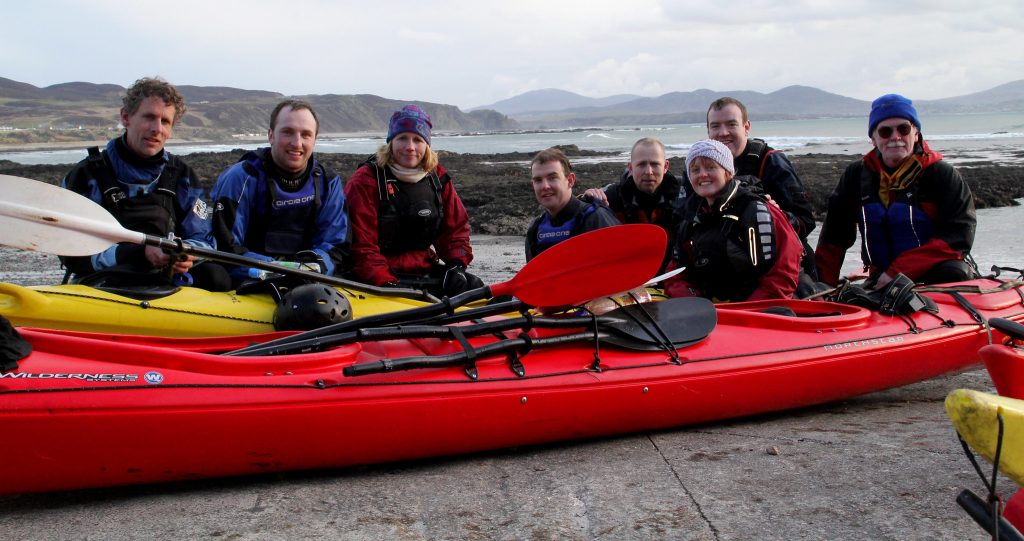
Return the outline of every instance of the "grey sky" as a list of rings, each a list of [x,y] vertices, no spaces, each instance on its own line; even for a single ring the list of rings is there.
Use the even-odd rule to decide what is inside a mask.
[[[454,104],[464,108],[488,104],[532,89],[559,88],[594,97],[628,93],[650,96],[695,89],[772,91],[797,83],[868,101],[886,92],[900,92],[915,100],[965,95],[1024,77],[1024,1],[995,0],[979,3],[944,0],[890,2],[886,1],[760,0],[726,3],[646,0],[387,1],[369,2],[342,1],[182,0],[168,2],[113,0],[75,1],[37,0],[10,4],[3,9],[0,76],[40,86],[73,81],[126,85],[144,75],[159,75],[174,83],[267,90],[291,94],[374,94],[390,98]]]

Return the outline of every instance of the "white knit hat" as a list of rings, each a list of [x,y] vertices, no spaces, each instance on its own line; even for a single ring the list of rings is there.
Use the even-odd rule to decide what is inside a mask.
[[[686,170],[688,171],[693,160],[699,157],[702,157],[711,159],[720,165],[731,174],[735,174],[734,161],[733,156],[729,148],[722,143],[715,140],[707,139],[694,143],[690,148],[686,156]]]

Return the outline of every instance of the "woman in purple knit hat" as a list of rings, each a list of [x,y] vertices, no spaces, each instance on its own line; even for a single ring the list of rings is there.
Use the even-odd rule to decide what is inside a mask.
[[[424,289],[438,296],[451,296],[483,285],[481,279],[465,271],[473,259],[468,215],[446,170],[439,164],[437,154],[430,147],[432,125],[429,115],[416,105],[406,105],[391,116],[385,144],[359,167],[346,184],[345,192],[350,214],[352,271],[356,279],[377,286],[394,286]]]

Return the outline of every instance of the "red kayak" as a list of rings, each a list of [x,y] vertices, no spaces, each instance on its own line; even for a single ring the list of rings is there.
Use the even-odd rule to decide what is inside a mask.
[[[1006,345],[1000,344],[994,344],[983,347],[979,353],[992,379],[998,393],[1003,396],[1020,399],[1024,399],[1024,349],[1017,343],[1009,341]],[[1015,337],[1018,342],[1024,341],[1024,329],[1010,322],[1000,325],[996,321],[997,328],[1003,328],[1002,332]]]
[[[1024,349],[1021,344],[1024,344],[1024,327],[1014,321],[998,320],[992,322],[994,327],[1008,336],[1005,344],[992,344],[982,347],[979,353],[999,395],[1024,400]],[[1024,531],[1024,489],[1019,489],[1006,503],[1002,513],[1003,518],[1018,531],[1009,534],[1016,534],[1020,539],[1020,531]],[[992,515],[983,515],[990,524]],[[975,510],[981,506],[974,505]]]
[[[423,325],[353,336],[311,352],[265,356],[220,355],[267,338],[166,339],[21,329],[34,351],[0,376],[0,432],[11,455],[0,463],[0,493],[15,493],[168,481],[385,462],[674,427],[818,404],[920,381],[977,364],[979,347],[1002,337],[984,323],[993,317],[1024,321],[1024,296],[1020,285],[982,279],[922,293],[934,301],[937,311],[888,316],[852,305],[814,301],[763,301],[715,307],[701,299],[676,299],[624,307],[595,318],[554,321],[502,318],[450,327]]]

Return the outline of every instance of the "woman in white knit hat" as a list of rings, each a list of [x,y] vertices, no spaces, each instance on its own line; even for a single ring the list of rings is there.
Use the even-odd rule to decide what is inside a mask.
[[[797,285],[802,249],[799,239],[782,211],[745,186],[742,177],[736,177],[732,153],[724,144],[713,140],[702,140],[691,146],[686,158],[686,169],[694,192],[679,210],[674,263],[687,269],[666,283],[665,290],[671,296],[702,296],[717,301],[727,302],[792,297]]]

